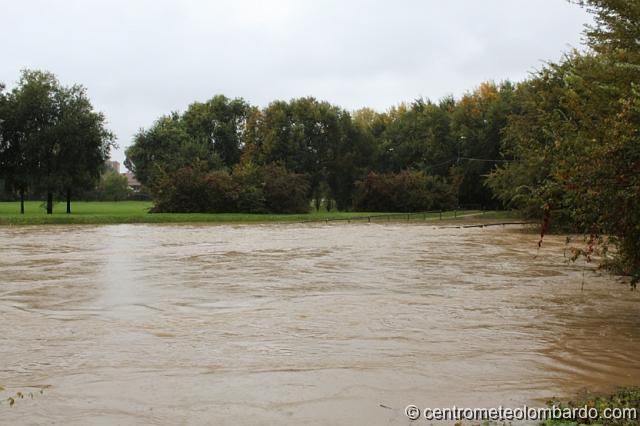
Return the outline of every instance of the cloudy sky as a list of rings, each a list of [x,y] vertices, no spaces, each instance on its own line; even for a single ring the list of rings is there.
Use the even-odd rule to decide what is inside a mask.
[[[486,80],[521,80],[547,60],[555,60],[571,47],[581,47],[581,28],[590,18],[582,9],[563,0],[397,0],[391,1],[333,0],[0,0],[0,80],[12,88],[22,68],[44,69],[54,72],[64,84],[80,83],[86,86],[95,107],[105,113],[121,147],[112,156],[122,162],[125,150],[138,128],[150,126],[157,117],[173,110],[182,111],[194,100],[202,101],[220,93],[263,106],[274,100],[311,95],[350,109],[368,106],[382,111],[399,102],[422,97],[437,99],[449,94],[457,96]]]

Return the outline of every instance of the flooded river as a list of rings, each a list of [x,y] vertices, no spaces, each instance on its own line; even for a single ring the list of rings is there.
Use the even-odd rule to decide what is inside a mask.
[[[640,292],[630,292],[628,285],[583,268],[582,264],[567,265],[563,256],[564,237],[548,237],[536,258],[536,236],[509,227],[444,229],[425,224],[300,224],[204,226],[146,225],[0,227],[0,386],[0,424],[166,424],[254,424],[409,424],[403,409],[409,402],[422,407],[543,405],[549,396],[573,396],[579,389],[610,390],[617,385],[640,383]],[[18,392],[28,395],[10,407],[6,399]]]

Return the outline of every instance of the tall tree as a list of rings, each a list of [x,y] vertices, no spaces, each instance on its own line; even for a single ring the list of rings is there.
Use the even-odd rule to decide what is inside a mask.
[[[327,163],[326,183],[329,189],[328,199],[334,199],[338,210],[350,210],[353,205],[356,181],[364,178],[369,171],[375,150],[375,141],[370,124],[373,124],[368,120],[375,120],[376,112],[370,110],[356,112],[355,120],[346,111],[341,111],[339,116],[340,138],[331,140],[330,154]]]
[[[28,187],[41,186],[45,171],[52,170],[52,165],[43,154],[51,144],[52,128],[55,122],[56,109],[55,92],[59,85],[53,74],[39,71],[31,71],[25,70],[22,74],[17,86],[6,95],[4,121],[3,125],[4,135],[2,150],[4,154],[6,169],[6,181],[10,189],[19,191],[21,199],[21,211],[23,211],[23,204],[24,194]],[[52,208],[52,197],[47,205],[49,212]],[[48,148],[49,152],[54,149]]]
[[[24,70],[15,88],[5,96],[4,107],[6,120],[3,124],[3,141],[0,150],[6,160],[7,182],[23,196],[28,187],[47,194],[46,210],[49,215],[53,212],[53,194],[65,189],[68,195],[73,185],[86,186],[90,184],[108,155],[114,139],[104,127],[104,116],[93,111],[85,91],[81,86],[63,87],[52,73],[40,71]]]
[[[24,199],[26,188],[26,178],[17,175],[21,168],[17,166],[22,162],[21,147],[14,134],[14,113],[9,95],[4,92],[5,85],[0,82],[0,179],[5,187],[1,188],[11,194],[17,191],[20,196],[20,206],[21,214],[24,214]]]
[[[182,168],[196,163],[200,164],[208,170],[216,170],[224,167],[224,163],[217,152],[213,151],[211,146],[205,140],[195,138],[188,132],[180,114],[174,113],[159,118],[149,129],[142,129],[135,135],[133,144],[126,151],[125,166],[134,173],[141,184],[152,189],[154,185],[166,176]]]
[[[507,122],[507,118],[512,112],[514,107],[512,102],[514,86],[508,81],[499,85],[490,82],[481,84],[477,89],[464,95],[456,105],[452,114],[451,125],[451,130],[455,151],[455,162],[450,171],[453,182],[458,184],[459,200],[462,204],[480,204],[484,206],[494,205],[492,193],[485,184],[485,177],[502,159],[500,153],[502,130]]]
[[[290,102],[278,101],[273,102],[260,113],[254,111],[249,120],[246,132],[247,151],[251,154],[246,159],[258,164],[281,163],[287,170],[308,176],[310,190],[319,205],[322,184],[327,181],[329,163],[336,153],[336,145],[344,142],[350,119],[346,112],[326,102],[319,101],[311,97],[290,100]]]
[[[105,119],[104,114],[94,111],[86,93],[86,89],[78,84],[67,88],[61,88],[61,105],[60,116],[56,125],[57,129],[57,138],[61,141],[59,154],[58,169],[61,189],[66,199],[66,213],[71,213],[71,200],[72,194],[79,194],[88,189],[94,188],[100,177],[100,172],[104,163],[109,157],[110,149],[113,145],[114,136],[105,127]]]
[[[226,167],[230,169],[239,162],[243,143],[242,136],[245,129],[250,107],[242,98],[230,99],[222,95],[218,95],[203,103],[198,102],[192,103],[182,117],[186,131],[197,141],[206,146],[218,155]]]
[[[590,50],[584,53],[572,52],[559,63],[550,63],[530,81],[522,86],[523,110],[511,119],[507,129],[509,148],[516,161],[499,169],[492,178],[492,186],[501,197],[517,204],[526,204],[564,218],[578,231],[586,233],[590,242],[587,249],[576,249],[576,253],[590,258],[594,242],[604,236],[603,241],[617,245],[617,255],[611,265],[634,277],[634,283],[640,279],[640,94],[640,8],[637,2],[614,0],[591,0],[579,2],[595,14],[595,25],[587,28],[586,35]],[[527,163],[534,171],[519,175]]]

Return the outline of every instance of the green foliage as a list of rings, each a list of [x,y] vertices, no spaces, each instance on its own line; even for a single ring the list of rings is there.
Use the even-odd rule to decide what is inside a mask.
[[[236,166],[233,171],[233,177],[239,187],[237,206],[239,211],[243,212],[264,213],[268,212],[266,205],[262,168],[249,161]]]
[[[481,84],[475,91],[468,93],[455,105],[451,119],[451,134],[455,138],[456,154],[456,165],[449,170],[453,182],[456,186],[460,195],[459,202],[463,204],[497,205],[493,200],[493,195],[485,183],[486,176],[503,160],[500,150],[502,141],[502,130],[506,125],[509,116],[517,111],[517,106],[514,101],[514,87],[509,81],[499,85],[488,83]]]
[[[207,170],[216,170],[222,167],[217,151],[210,150],[212,140],[227,139],[242,147],[240,163],[233,165],[234,180],[243,179],[237,198],[238,208],[242,211],[279,210],[266,191],[267,187],[256,184],[256,173],[252,178],[242,170],[261,169],[263,175],[273,163],[280,164],[293,180],[295,175],[306,179],[308,195],[294,197],[298,200],[313,198],[316,205],[336,206],[340,210],[349,210],[355,205],[362,206],[365,199],[356,183],[367,179],[369,173],[400,173],[399,190],[412,196],[401,202],[392,201],[391,197],[381,198],[373,204],[381,211],[411,211],[450,206],[454,198],[464,202],[488,205],[496,204],[483,182],[499,157],[500,131],[513,107],[513,87],[509,82],[498,85],[487,83],[457,102],[452,98],[445,98],[438,104],[418,99],[409,106],[402,104],[381,114],[369,109],[363,109],[351,114],[328,103],[309,98],[273,102],[265,109],[251,108],[239,100],[231,102],[225,97],[217,96],[205,104],[195,103],[182,115],[176,113],[158,120],[153,127],[138,134],[134,144],[127,152],[127,166],[132,168],[142,183],[151,187],[180,169],[202,163]],[[425,175],[439,176],[439,179],[413,179],[414,175],[399,172],[409,169],[422,170]],[[286,188],[284,180],[273,178],[271,192],[277,194],[276,188]],[[290,183],[292,189],[306,187],[300,182]],[[289,205],[283,209],[300,211],[302,202],[295,208]],[[227,117],[222,123],[211,117]],[[381,200],[388,200],[391,204],[383,205]],[[235,102],[236,109],[229,107]]]
[[[182,168],[190,166],[196,163],[204,163],[207,169],[214,170],[222,168],[224,165],[219,155],[207,141],[193,137],[187,130],[185,122],[178,113],[160,117],[149,130],[142,130],[134,137],[134,142],[126,151],[127,158],[125,164],[128,169],[135,173],[136,177],[143,186],[151,187],[161,180],[165,175],[173,173]]]
[[[357,119],[352,119],[348,113],[342,113],[339,118],[342,131],[340,140],[332,142],[327,161],[325,180],[319,187],[319,192],[325,199],[330,207],[332,198],[338,210],[348,210],[352,207],[355,188],[355,182],[365,176],[370,169],[375,150],[375,143],[372,135],[366,125],[358,123]]]
[[[585,53],[571,52],[559,64],[550,63],[533,78],[518,87],[517,96],[521,111],[512,116],[505,131],[505,152],[515,160],[495,171],[488,183],[501,200],[533,214],[541,212],[543,205],[549,205],[555,213],[555,220],[565,220],[574,230],[595,237],[606,235],[604,249],[611,243],[616,247],[616,257],[605,263],[623,274],[632,275],[634,284],[640,276],[640,88],[640,44],[640,29],[637,25],[640,9],[636,2],[608,0],[583,1],[596,16],[596,25],[587,30],[586,35],[591,51]],[[592,250],[577,250],[589,257]]]
[[[186,166],[171,174],[167,174],[154,188],[153,192],[155,205],[152,212],[180,212],[184,213],[207,212],[287,213],[303,213],[309,211],[308,185],[306,179],[301,175],[288,172],[284,167],[271,164],[259,168],[250,166],[234,168],[234,175],[222,170],[207,170],[204,162],[193,166]]]
[[[605,409],[635,409],[640,416],[640,388],[636,387],[623,388],[611,394],[607,395],[584,393],[578,396],[576,400],[564,404],[556,399],[548,401],[547,406],[555,406],[562,409],[567,408],[580,408],[584,407],[595,408],[602,417]],[[581,424],[588,424],[606,426],[630,426],[638,424],[638,419],[607,419],[603,418],[599,419],[579,418],[577,417],[570,420],[553,419],[547,420],[542,423],[543,426],[577,426]]]
[[[228,173],[221,171],[208,171],[201,163],[194,166],[186,166],[163,178],[154,188],[155,207],[151,211],[156,212],[176,212],[183,213],[206,212],[231,212],[235,210],[238,190]]]
[[[310,193],[316,193],[322,182],[326,182],[329,176],[333,188],[341,200],[346,197],[338,189],[352,185],[353,181],[346,182],[338,173],[350,176],[357,160],[352,157],[352,151],[358,147],[353,137],[351,118],[347,112],[326,102],[320,102],[312,97],[295,99],[289,102],[279,101],[273,102],[263,110],[254,110],[251,118],[248,122],[246,136],[246,151],[245,160],[264,165],[277,162],[283,165],[287,170],[308,176]]]
[[[106,201],[121,201],[127,199],[131,191],[128,186],[128,182],[127,177],[112,170],[104,174],[101,179],[99,186],[98,184],[97,195],[99,200]]]
[[[133,171],[142,185],[151,187],[165,175],[174,173],[179,169],[203,162],[208,170],[231,169],[240,159],[243,133],[251,110],[248,104],[242,99],[229,99],[219,94],[205,103],[192,103],[184,114],[172,113],[157,120],[151,128],[138,132],[134,139],[134,143],[127,149],[125,164],[129,170]]]
[[[104,128],[105,118],[103,114],[93,111],[93,107],[87,97],[85,88],[78,85],[63,89],[65,93],[61,116],[57,123],[58,131],[55,138],[60,141],[59,146],[57,168],[62,192],[72,192],[76,194],[94,188],[100,177],[100,173],[105,162],[108,158],[114,136]]]
[[[303,175],[289,172],[282,166],[274,164],[268,164],[263,169],[265,206],[267,211],[275,213],[306,213],[310,210],[309,187],[307,179]]]
[[[427,176],[424,172],[414,171],[403,171],[396,174],[391,173],[383,174],[370,173],[364,181],[360,181],[356,184],[357,192],[354,206],[355,210],[376,211],[416,212],[432,210],[445,210],[453,208],[456,202],[451,189],[441,177]]]
[[[637,55],[640,29],[637,24],[640,20],[640,5],[637,1],[623,0],[579,0],[575,2],[586,8],[594,14],[595,25],[588,26],[586,34],[589,45],[595,52],[607,54],[614,52],[620,53],[624,55],[628,54]]]
[[[92,187],[97,180],[102,165],[109,155],[110,148],[114,146],[112,134],[105,129],[105,119],[103,115],[94,111],[83,87],[76,85],[68,87],[62,86],[53,74],[41,71],[24,70],[16,87],[9,92],[0,94],[0,168],[7,189],[23,193],[27,190],[49,193],[79,191]]]
[[[239,162],[241,153],[242,137],[250,109],[249,105],[242,99],[229,99],[222,95],[218,95],[203,103],[196,102],[190,105],[186,112],[182,115],[181,119],[184,124],[186,132],[197,145],[205,147],[213,154],[219,158],[225,167],[230,168]]]

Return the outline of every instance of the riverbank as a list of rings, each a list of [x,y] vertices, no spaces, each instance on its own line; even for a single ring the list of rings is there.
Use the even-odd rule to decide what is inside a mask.
[[[407,220],[407,214],[396,214],[369,212],[338,212],[316,211],[305,214],[257,214],[235,213],[148,213],[153,203],[142,201],[103,202],[72,202],[72,214],[65,214],[66,205],[62,203],[55,204],[53,215],[46,215],[41,202],[37,201],[25,202],[25,215],[19,214],[19,202],[0,202],[0,225],[76,224],[120,224],[143,223],[246,223],[291,222],[347,220]],[[470,217],[480,216],[484,219],[514,219],[515,213],[473,210],[454,211],[414,214],[408,215],[408,220],[454,220]]]

